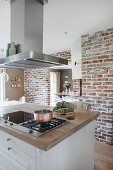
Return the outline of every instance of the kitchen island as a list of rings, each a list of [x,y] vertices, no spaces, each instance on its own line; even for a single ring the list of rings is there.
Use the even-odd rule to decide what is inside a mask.
[[[0,152],[2,156],[0,156],[0,163],[1,169],[8,170],[22,170],[20,169],[29,170],[85,170],[93,170],[94,164],[93,158],[94,148],[94,132],[95,120],[99,114],[98,112],[82,111],[76,111],[72,115],[76,118],[73,120],[71,120],[66,124],[47,133],[39,137],[38,138],[25,133],[14,129],[10,127],[0,125],[0,144],[1,142]],[[18,111],[33,112],[38,109],[51,109],[51,107],[45,106],[40,106],[33,104],[23,104],[21,105],[13,106],[0,108],[0,113],[3,114]],[[9,167],[9,169],[4,168],[4,159],[8,159],[7,163]],[[62,117],[65,118],[65,116]],[[9,165],[8,163],[9,160]]]

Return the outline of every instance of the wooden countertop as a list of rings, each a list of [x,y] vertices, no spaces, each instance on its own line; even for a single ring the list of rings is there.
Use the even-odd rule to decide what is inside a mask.
[[[99,112],[83,111],[75,111],[74,113],[70,113],[66,115],[68,116],[72,116],[76,118],[74,120],[70,120],[69,123],[66,124],[62,126],[39,137],[38,138],[22,132],[11,128],[6,126],[1,126],[0,124],[0,130],[1,130],[17,138],[34,146],[45,151],[49,150],[51,148],[59,143],[71,135],[85,126],[95,119],[99,116]],[[34,104],[21,104],[23,105],[9,106],[0,108],[0,114],[11,113],[9,112],[20,111],[33,112],[38,109],[47,109],[47,108],[51,109],[53,107],[45,106],[41,106]],[[66,118],[66,116],[61,116],[62,118]]]

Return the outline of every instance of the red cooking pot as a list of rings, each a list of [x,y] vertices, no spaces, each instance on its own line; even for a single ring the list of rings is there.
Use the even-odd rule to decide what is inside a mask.
[[[43,123],[44,122],[48,122],[52,120],[53,116],[53,112],[50,110],[36,110],[34,113],[34,119],[39,122]]]

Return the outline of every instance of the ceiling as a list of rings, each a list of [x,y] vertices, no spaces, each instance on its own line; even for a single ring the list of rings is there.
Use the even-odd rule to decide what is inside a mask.
[[[43,41],[44,39],[44,45],[43,49],[44,53],[50,54],[68,49],[70,49],[72,45],[78,41],[78,43],[81,36],[82,35],[83,35],[91,33],[105,29],[113,27],[113,0],[48,0],[48,5],[47,3],[44,7],[44,36]]]

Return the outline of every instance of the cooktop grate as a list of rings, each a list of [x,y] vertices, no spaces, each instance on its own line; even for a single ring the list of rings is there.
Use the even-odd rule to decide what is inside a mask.
[[[39,131],[37,132],[44,133],[51,130],[64,124],[67,122],[66,120],[57,118],[53,118],[51,121],[44,123],[45,122],[41,123],[40,123],[34,120],[32,120],[25,122],[21,123],[20,125],[27,128],[31,129],[31,134],[32,132],[32,130]]]

